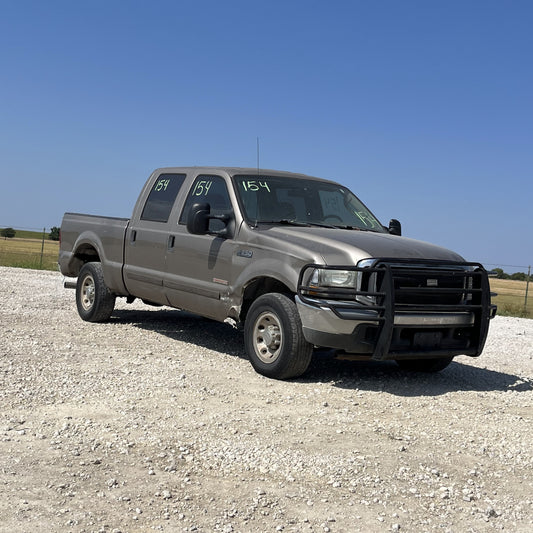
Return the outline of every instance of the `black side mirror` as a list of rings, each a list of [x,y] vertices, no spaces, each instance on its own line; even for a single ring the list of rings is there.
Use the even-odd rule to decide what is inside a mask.
[[[394,219],[390,219],[388,230],[390,234],[394,235],[401,236],[402,233],[401,224],[398,220]]]
[[[191,206],[188,214],[186,226],[189,233],[197,235],[204,235],[208,234],[224,238],[231,238],[234,230],[234,218],[232,214],[211,215],[210,204],[206,203],[196,203]],[[211,231],[209,228],[209,220],[221,220],[225,227],[218,231]]]
[[[191,206],[188,214],[186,227],[189,233],[197,235],[204,235],[208,233],[209,229],[210,209],[210,205],[206,203],[196,203]]]

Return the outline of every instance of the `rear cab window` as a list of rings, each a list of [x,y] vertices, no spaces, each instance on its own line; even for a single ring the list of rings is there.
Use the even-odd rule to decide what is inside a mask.
[[[177,196],[182,186],[186,176],[185,174],[161,174],[155,181],[145,203],[140,219],[146,221],[151,221],[155,222],[166,223],[168,220]]]

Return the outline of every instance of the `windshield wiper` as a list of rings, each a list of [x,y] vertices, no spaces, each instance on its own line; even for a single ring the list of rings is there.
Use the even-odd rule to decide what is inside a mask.
[[[349,225],[344,225],[341,224],[333,226],[338,229],[355,230],[360,230],[361,228],[355,226]]]
[[[288,225],[302,227],[309,227],[310,225],[309,223],[296,221],[297,220],[283,219],[279,219],[277,220],[271,220],[267,221],[263,220],[256,221],[256,224],[275,224]]]
[[[318,227],[332,229],[337,229],[372,232],[373,230],[350,225],[341,225],[343,224],[336,225],[324,223],[314,222],[307,222],[299,221],[291,219],[279,219],[275,220],[260,220],[255,222],[255,227],[259,224],[274,224],[287,225],[299,227]]]
[[[256,221],[256,224],[275,224],[288,225],[300,227],[318,227],[332,229],[342,228],[345,229],[359,229],[354,227],[348,226],[338,226],[330,224],[317,222],[305,221],[307,222],[290,219],[280,219],[276,220],[263,221],[265,220]]]
[[[352,230],[370,232],[376,232],[375,230],[367,228],[361,228],[356,226],[346,225],[335,225],[335,227],[339,229]]]
[[[314,222],[308,222],[308,225],[311,226],[326,228],[332,229],[336,229],[338,227],[336,226],[331,224]]]

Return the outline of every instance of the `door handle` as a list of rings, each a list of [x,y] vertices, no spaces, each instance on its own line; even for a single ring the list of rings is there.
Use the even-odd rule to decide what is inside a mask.
[[[173,235],[169,235],[168,240],[167,246],[168,250],[170,250],[174,248],[175,244],[175,236]]]
[[[130,243],[133,244],[136,240],[137,232],[136,230],[132,230],[130,237]]]

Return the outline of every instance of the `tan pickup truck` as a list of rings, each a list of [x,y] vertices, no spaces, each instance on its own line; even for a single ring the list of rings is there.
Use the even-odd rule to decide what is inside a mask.
[[[152,173],[141,192],[130,219],[66,213],[62,221],[59,260],[61,273],[78,281],[64,284],[76,288],[77,309],[83,320],[95,322],[110,319],[117,297],[181,309],[243,328],[246,351],[255,370],[266,376],[283,379],[299,376],[307,370],[315,347],[323,347],[376,360],[394,360],[406,370],[433,372],[444,369],[456,355],[480,356],[495,309],[491,304],[487,273],[481,264],[466,262],[456,253],[434,245],[401,236],[401,226],[395,219],[385,228],[354,194],[336,182],[294,173],[243,168],[179,167],[158,169]]]

